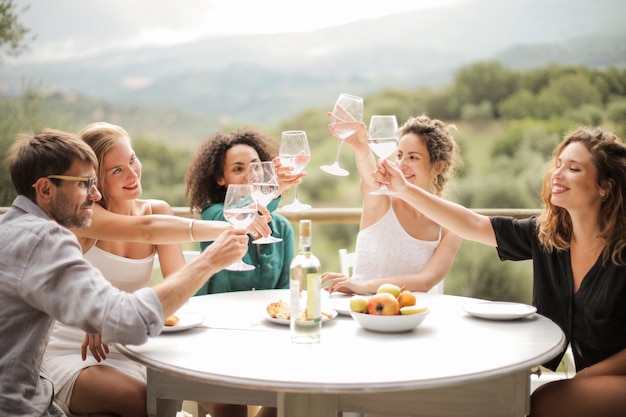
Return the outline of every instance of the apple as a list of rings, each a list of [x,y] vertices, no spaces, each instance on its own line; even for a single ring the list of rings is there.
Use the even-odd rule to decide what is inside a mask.
[[[399,296],[401,292],[401,288],[394,284],[388,283],[384,283],[379,286],[376,293],[388,293],[395,297],[396,298]]]
[[[419,307],[415,305],[410,305],[412,306],[407,306],[401,307],[399,311],[400,315],[418,314],[423,313],[428,311],[428,307]]]
[[[351,311],[361,313],[367,313],[368,307],[368,300],[365,296],[361,295],[353,295],[350,300],[350,307]]]
[[[381,292],[383,293],[378,293],[369,298],[367,309],[368,313],[372,315],[398,315],[400,307],[397,298],[391,294],[386,292]]]
[[[400,308],[407,306],[412,306],[416,304],[416,296],[411,292],[406,290],[401,292],[399,296],[397,298],[400,305]]]

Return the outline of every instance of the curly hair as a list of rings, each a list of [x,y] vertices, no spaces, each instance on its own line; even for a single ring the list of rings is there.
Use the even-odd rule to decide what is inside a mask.
[[[626,245],[626,212],[624,204],[624,197],[626,190],[626,146],[617,136],[600,128],[580,127],[567,135],[555,149],[550,167],[545,176],[541,192],[544,206],[543,212],[538,216],[537,223],[539,240],[545,249],[549,251],[557,250],[561,251],[569,249],[573,231],[571,218],[566,209],[551,204],[552,188],[552,175],[556,167],[558,157],[567,146],[573,143],[581,143],[588,149],[592,156],[592,161],[597,170],[597,184],[602,187],[610,187],[607,195],[603,201],[597,219],[601,235],[606,239],[607,243],[603,252],[603,262],[607,262],[609,258],[616,265],[625,264],[622,253]]]
[[[227,187],[218,184],[218,180],[224,177],[224,167],[227,151],[234,146],[240,144],[245,144],[255,149],[261,161],[270,161],[277,153],[278,145],[275,139],[257,130],[249,128],[241,128],[229,134],[216,133],[207,138],[201,146],[191,163],[185,178],[186,187],[185,196],[192,212],[201,212],[206,205],[212,203],[224,202]]]
[[[450,132],[450,128],[457,128],[453,125],[447,125],[443,122],[437,119],[433,119],[423,114],[415,117],[409,118],[399,130],[399,137],[412,133],[421,138],[426,146],[430,156],[430,162],[434,165],[439,163],[441,167],[441,171],[436,175],[434,182],[434,194],[442,197],[446,185],[454,173],[455,168],[461,163],[458,146]]]

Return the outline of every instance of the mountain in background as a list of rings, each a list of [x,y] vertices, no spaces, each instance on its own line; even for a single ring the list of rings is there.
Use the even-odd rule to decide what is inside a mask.
[[[117,103],[179,108],[205,115],[212,123],[243,122],[267,125],[286,119],[309,107],[331,105],[341,91],[364,95],[386,88],[442,87],[450,83],[457,69],[478,61],[497,60],[512,68],[527,69],[554,63],[583,65],[593,68],[626,67],[626,26],[622,23],[626,12],[626,2],[621,0],[520,0],[475,0],[449,8],[425,10],[368,20],[308,33],[225,37],[168,47],[128,50],[75,61],[0,66],[0,91],[16,95],[25,81],[38,82],[47,90],[69,92]]]

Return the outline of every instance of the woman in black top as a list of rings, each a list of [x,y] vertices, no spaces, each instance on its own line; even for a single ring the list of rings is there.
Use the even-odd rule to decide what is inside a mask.
[[[545,178],[542,191],[544,209],[540,216],[522,220],[503,217],[487,217],[428,193],[406,182],[400,170],[389,161],[382,161],[374,175],[377,181],[385,183],[403,199],[445,228],[465,239],[496,247],[501,260],[533,260],[533,303],[541,314],[550,318],[561,327],[572,347],[577,372],[573,378],[552,382],[539,387],[531,397],[531,417],[626,416],[626,204],[626,146],[614,135],[600,129],[579,128],[566,136],[555,150],[553,162]],[[546,365],[554,370],[561,359],[561,355]]]

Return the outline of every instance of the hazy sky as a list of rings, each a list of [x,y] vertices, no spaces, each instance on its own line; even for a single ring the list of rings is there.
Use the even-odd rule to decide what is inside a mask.
[[[235,0],[14,0],[19,8],[30,4],[30,10],[20,14],[19,20],[37,36],[29,51],[17,60],[44,60],[93,55],[101,51],[145,45],[169,45],[209,36],[220,36],[236,34],[302,32],[348,23],[354,21],[427,8],[444,7],[470,0]]]

